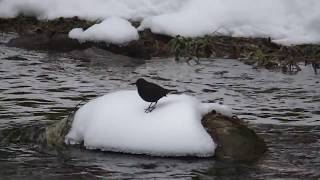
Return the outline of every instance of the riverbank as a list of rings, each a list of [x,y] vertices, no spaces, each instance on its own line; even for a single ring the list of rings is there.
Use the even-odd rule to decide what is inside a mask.
[[[7,46],[18,47],[33,50],[42,50],[63,52],[96,47],[110,51],[114,53],[136,58],[149,59],[153,57],[169,57],[174,56],[177,61],[181,60],[185,60],[189,63],[193,62],[198,63],[200,59],[209,57],[213,58],[238,59],[247,64],[257,67],[263,67],[268,69],[279,70],[283,72],[297,72],[301,70],[300,63],[311,64],[315,73],[320,67],[320,45],[316,44],[309,44],[289,46],[280,45],[273,42],[271,38],[259,38],[233,37],[223,36],[217,33],[207,36],[195,38],[188,38],[179,36],[173,37],[153,33],[149,30],[139,31],[139,40],[132,41],[126,44],[121,45],[107,44],[103,42],[80,42],[74,39],[69,39],[68,32],[74,28],[81,28],[86,29],[99,22],[94,22],[82,20],[77,17],[69,18],[60,18],[52,20],[38,20],[32,17],[18,16],[19,17],[6,19],[0,18],[0,32],[15,32],[20,36],[7,42]],[[139,22],[132,22],[132,26],[139,27]]]

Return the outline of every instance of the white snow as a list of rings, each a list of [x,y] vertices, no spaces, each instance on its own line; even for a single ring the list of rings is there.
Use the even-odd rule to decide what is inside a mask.
[[[117,17],[111,17],[98,24],[96,24],[90,27],[84,31],[82,28],[78,28],[72,29],[69,33],[69,37],[73,39],[77,39],[82,42],[87,41],[93,41],[97,42],[102,41],[109,43],[116,44],[123,44],[129,42],[133,40],[137,40],[139,37],[137,30],[131,24],[131,23],[124,19]]]
[[[296,0],[236,0],[190,0],[180,10],[174,13],[168,13],[145,18],[138,30],[149,28],[156,33],[174,36],[179,34],[185,36],[191,37],[202,36],[206,34],[220,34],[240,37],[270,37],[276,42],[284,44],[316,43],[320,43],[320,1],[316,0],[308,0],[304,1]]]
[[[150,113],[145,113],[144,109],[148,107],[149,103],[143,101],[139,96],[136,90],[124,90],[107,94],[91,101],[84,105],[76,112],[72,127],[65,139],[67,144],[75,144],[83,142],[86,148],[91,149],[97,149],[109,151],[162,156],[185,156],[187,155],[204,157],[213,155],[216,145],[201,123],[202,116],[209,111],[211,111],[213,106],[219,106],[214,104],[203,104],[193,97],[186,95],[169,95],[161,99],[158,103],[156,108]],[[220,108],[228,111],[225,107],[221,106]]]
[[[84,19],[91,20],[104,20],[110,17],[119,17],[133,21],[142,21],[141,26],[137,29],[142,30],[149,27],[153,32],[174,36],[179,34],[192,37],[201,36],[215,32],[220,34],[233,36],[266,37],[271,37],[275,42],[285,44],[320,43],[320,1],[318,0],[244,0],[66,0],[0,0],[0,17],[12,17],[22,14],[34,16],[40,19],[53,19],[59,17],[70,17],[77,16]],[[79,29],[74,32],[81,32]],[[100,36],[96,34],[92,36]]]
[[[143,18],[151,16],[174,11],[178,9],[186,0],[0,0],[0,17],[14,17],[20,14],[31,15],[35,16],[40,19],[53,19],[61,17],[70,17],[77,16],[82,19],[91,20],[104,19],[108,17],[116,16],[132,20],[140,20]]]

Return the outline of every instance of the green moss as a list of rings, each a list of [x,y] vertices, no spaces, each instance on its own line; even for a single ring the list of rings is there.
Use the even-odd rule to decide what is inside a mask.
[[[187,62],[192,61],[190,60],[195,60],[196,63],[199,63],[199,58],[204,57],[208,58],[212,54],[211,49],[212,51],[213,39],[208,36],[203,37],[199,38],[191,38],[183,37],[178,35],[170,41],[168,45],[171,53],[175,56],[175,60],[179,61],[182,58],[186,58]]]

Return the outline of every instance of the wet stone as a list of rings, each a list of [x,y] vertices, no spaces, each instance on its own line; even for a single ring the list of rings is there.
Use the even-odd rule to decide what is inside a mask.
[[[215,152],[215,157],[219,159],[225,159],[237,161],[253,161],[258,159],[267,151],[267,147],[263,139],[262,139],[251,129],[246,126],[240,119],[234,118],[230,118],[214,113],[209,113],[203,117],[202,121],[203,125],[211,136],[216,142],[218,146]]]

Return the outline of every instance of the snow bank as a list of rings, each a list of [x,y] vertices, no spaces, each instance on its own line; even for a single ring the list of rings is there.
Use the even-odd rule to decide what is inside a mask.
[[[140,20],[143,18],[155,15],[176,11],[186,0],[0,0],[0,17],[14,17],[20,14],[35,16],[40,19],[54,19],[60,17],[70,17],[77,16],[83,19],[90,20],[104,19],[108,17],[116,16],[132,20]]]
[[[183,156],[187,155],[198,156],[213,156],[216,145],[201,124],[201,117],[211,109],[209,104],[203,104],[193,97],[186,95],[169,95],[163,98],[159,101],[155,110],[150,113],[145,113],[144,109],[148,107],[149,103],[145,102],[141,99],[136,91],[133,90],[121,91],[111,93],[93,100],[86,104],[77,111],[70,131],[65,138],[67,144],[75,144],[83,142],[87,149],[99,149],[109,151],[166,156]]]
[[[69,33],[69,37],[73,39],[77,39],[82,42],[85,41],[97,41],[95,42],[102,41],[114,44],[123,44],[129,42],[133,40],[137,40],[139,37],[137,30],[131,24],[131,23],[124,19],[117,17],[111,17],[98,24],[96,24],[84,31],[82,28],[76,28],[70,31]]]
[[[275,42],[283,44],[320,43],[320,1],[316,0],[308,0],[304,1],[296,0],[261,0],[257,1],[253,0],[192,0],[187,2],[180,10],[174,13],[168,13],[155,16],[144,19],[138,30],[142,30],[149,27],[154,33],[165,34],[173,36],[180,34],[181,35],[190,37],[201,36],[214,33],[238,37],[271,37]]]
[[[12,17],[22,14],[35,16],[41,19],[53,19],[59,17],[70,17],[77,16],[81,18],[89,20],[104,19],[115,16],[134,21],[138,20],[143,22],[139,30],[149,28],[156,33],[165,34],[173,36],[178,34],[191,37],[200,36],[217,32],[225,35],[236,36],[270,37],[276,42],[284,44],[316,43],[320,42],[320,0],[307,0],[303,1],[299,0],[229,0],[67,0],[0,0],[0,17]]]

